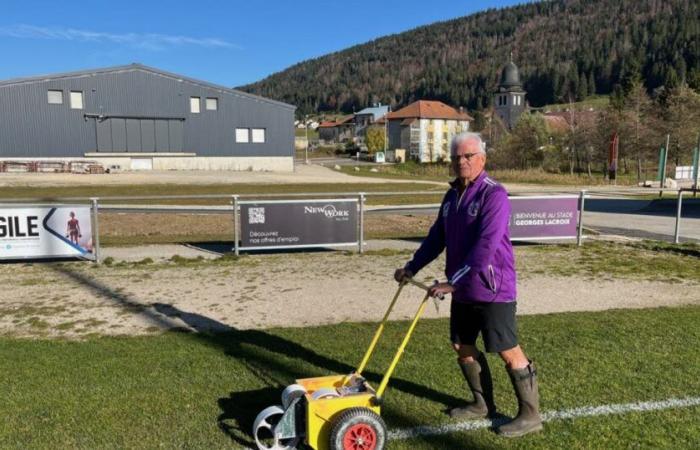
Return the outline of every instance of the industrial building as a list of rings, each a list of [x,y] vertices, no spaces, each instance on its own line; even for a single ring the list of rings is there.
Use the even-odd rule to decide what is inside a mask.
[[[259,170],[292,171],[294,150],[294,106],[138,64],[124,66],[11,80],[0,81],[0,161],[53,161],[92,160],[107,166],[117,165],[126,170]]]

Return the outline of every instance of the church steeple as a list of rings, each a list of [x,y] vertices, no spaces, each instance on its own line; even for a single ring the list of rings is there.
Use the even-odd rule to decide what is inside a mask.
[[[505,122],[508,127],[512,129],[515,125],[520,115],[525,109],[525,103],[524,99],[526,93],[523,89],[519,74],[519,69],[513,61],[513,54],[511,50],[509,54],[509,60],[502,69],[498,88],[494,95],[494,105],[496,113]]]

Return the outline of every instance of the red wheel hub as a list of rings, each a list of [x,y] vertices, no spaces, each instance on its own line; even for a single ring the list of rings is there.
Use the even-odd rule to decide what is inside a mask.
[[[343,438],[343,450],[374,450],[376,446],[377,438],[376,432],[373,427],[366,424],[357,424],[350,427],[346,432]]]

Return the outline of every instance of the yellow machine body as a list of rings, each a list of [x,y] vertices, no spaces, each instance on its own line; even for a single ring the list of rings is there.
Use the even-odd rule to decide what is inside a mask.
[[[380,416],[380,404],[390,378],[425,308],[429,297],[428,292],[424,297],[401,343],[379,385],[376,389],[369,385],[361,376],[385,328],[389,316],[405,284],[411,284],[429,292],[429,287],[412,279],[408,279],[399,284],[398,289],[374,335],[369,347],[355,372],[349,375],[337,375],[300,379],[296,380],[296,384],[303,386],[306,391],[305,398],[307,404],[306,417],[306,443],[315,450],[328,450],[330,446],[330,436],[333,425],[340,414],[347,409],[358,407],[367,408]],[[329,397],[313,399],[313,394],[321,389],[331,389],[340,395],[329,393]],[[344,386],[357,388],[360,382],[361,389],[356,390],[348,389],[341,393],[336,390],[343,391]]]
[[[355,407],[362,407],[372,409],[375,413],[380,414],[380,407],[375,404],[376,392],[367,383],[365,392],[336,397],[317,399],[311,398],[317,390],[324,388],[336,389],[345,386],[350,377],[346,375],[334,375],[322,377],[300,379],[296,380],[297,384],[302,385],[307,390],[306,397],[307,402],[306,439],[309,446],[317,450],[328,450],[331,428],[338,414],[347,409]]]

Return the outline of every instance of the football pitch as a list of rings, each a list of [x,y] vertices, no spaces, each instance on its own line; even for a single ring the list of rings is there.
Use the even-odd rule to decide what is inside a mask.
[[[238,330],[217,334],[168,332],[155,336],[129,337],[88,336],[81,340],[0,338],[0,448],[254,448],[250,429],[259,410],[277,403],[284,387],[299,378],[351,372],[359,361],[377,324],[370,323],[346,323],[332,326],[259,330]],[[465,399],[465,388],[447,339],[447,322],[443,319],[421,320],[388,388],[382,413],[389,430],[389,448],[697,448],[700,443],[700,306],[524,316],[519,320],[522,345],[538,367],[542,411],[546,421],[543,432],[511,441],[498,436],[483,422],[456,422],[443,412]],[[391,322],[365,375],[376,387],[408,323]],[[516,413],[515,398],[499,359],[490,355],[498,412],[511,417]]]

